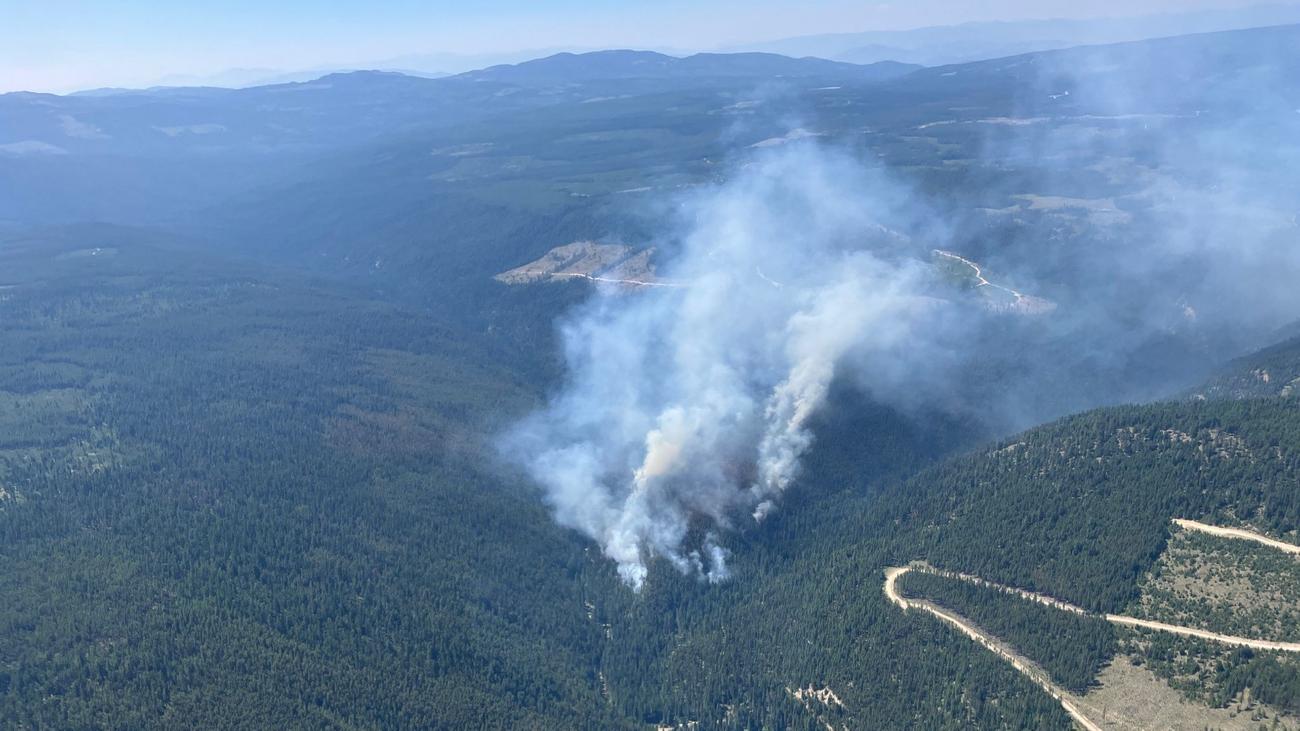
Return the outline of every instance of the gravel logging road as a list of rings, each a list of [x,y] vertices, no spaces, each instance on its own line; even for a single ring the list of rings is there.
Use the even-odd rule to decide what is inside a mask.
[[[1102,727],[1088,719],[1071,699],[1069,692],[1056,685],[1044,670],[995,637],[974,626],[958,615],[926,600],[905,597],[897,590],[897,580],[909,571],[915,570],[928,572],[1001,590],[1060,610],[1101,617],[1112,624],[1135,627],[1210,640],[1236,646],[1265,650],[1300,653],[1300,644],[1230,636],[1199,629],[1112,614],[1096,615],[1069,603],[1044,595],[998,584],[971,575],[937,570],[924,564],[914,564],[909,566],[886,568],[883,590],[889,601],[906,611],[914,609],[927,612],[953,627],[1004,659],[1061,704],[1063,709],[1086,731],[1103,731]],[[1222,537],[1251,541],[1300,557],[1300,546],[1278,541],[1248,530],[1215,526],[1184,519],[1174,519],[1174,523],[1180,528]]]

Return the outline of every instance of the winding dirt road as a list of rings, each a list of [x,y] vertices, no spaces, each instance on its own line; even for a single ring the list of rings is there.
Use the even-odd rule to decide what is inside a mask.
[[[1300,643],[1269,641],[1227,635],[1204,630],[1114,614],[1095,614],[1083,608],[1053,597],[997,583],[968,574],[939,570],[924,564],[916,564],[902,569],[898,575],[913,569],[1002,591],[1056,609],[1086,616],[1096,616],[1114,624],[1142,628],[1210,640],[1230,645],[1266,650],[1300,653]],[[1261,536],[1237,529],[1219,529],[1214,526],[1196,523],[1199,527],[1191,530],[1204,530],[1215,535],[1251,540],[1271,546],[1276,542]],[[1300,555],[1300,547],[1282,543],[1290,551]],[[1193,521],[1180,521],[1179,526]],[[1219,530],[1235,532],[1220,534]],[[1236,535],[1244,532],[1248,537]]]
[[[1272,539],[1250,531],[1241,529],[1216,526],[1185,519],[1173,519],[1174,523],[1185,530],[1197,531],[1220,537],[1233,538],[1253,541],[1278,550],[1295,555],[1300,555],[1300,546]]]
[[[934,254],[960,262],[971,269],[977,282],[976,288],[985,286],[1001,290],[1011,295],[1017,300],[1022,300],[1027,296],[1019,292],[1003,285],[992,282],[985,278],[982,273],[982,269],[978,264],[955,253],[943,250],[935,249]]]
[[[658,287],[679,288],[685,285],[673,282],[649,281],[633,279],[624,279],[599,276],[584,273],[562,272],[553,272],[549,275],[553,278],[579,278],[600,283],[609,283],[640,287]]]
[[[884,591],[889,600],[904,610],[915,609],[927,612],[952,626],[987,649],[1006,660],[1018,671],[1028,678],[1061,704],[1062,708],[1086,731],[1105,731],[1085,716],[1068,696],[1068,692],[1050,680],[1049,675],[1035,663],[1020,655],[994,637],[971,625],[959,616],[925,600],[906,598],[897,591],[896,582],[898,578],[915,567],[889,567],[885,572]]]
[[[889,601],[906,611],[916,609],[929,613],[953,627],[1004,659],[1061,704],[1062,708],[1086,731],[1104,731],[1101,727],[1089,720],[1072,700],[1069,693],[1051,681],[1047,673],[1035,663],[1020,655],[995,637],[972,625],[959,615],[923,599],[908,598],[899,593],[896,583],[900,577],[912,570],[924,571],[1001,590],[1053,608],[1090,616],[1099,616],[1112,624],[1143,628],[1255,649],[1300,653],[1300,643],[1279,642],[1230,636],[1198,629],[1113,614],[1095,615],[1082,608],[1049,596],[999,584],[972,575],[938,570],[921,563],[906,566],[886,568],[883,590]],[[1283,542],[1243,529],[1219,527],[1184,519],[1174,519],[1174,523],[1180,528],[1227,538],[1247,540],[1300,557],[1300,546]]]

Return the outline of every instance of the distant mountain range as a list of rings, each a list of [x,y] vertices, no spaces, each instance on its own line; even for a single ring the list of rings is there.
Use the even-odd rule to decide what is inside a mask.
[[[772,53],[701,53],[681,58],[650,51],[626,50],[609,50],[581,54],[563,53],[514,65],[501,65],[462,74],[461,78],[525,84],[568,83],[610,79],[638,79],[740,78],[757,76],[800,77],[828,74],[850,76],[857,80],[886,80],[916,70],[919,66],[886,61],[865,65],[854,64],[809,57],[794,58]]]
[[[1148,15],[1129,18],[1076,20],[1052,19],[996,22],[978,22],[900,30],[829,33],[727,45],[701,54],[705,49],[652,48],[657,55],[677,57],[758,52],[797,57],[811,57],[856,64],[871,64],[884,61],[924,65],[944,65],[1089,44],[1100,44],[1196,33],[1295,23],[1300,22],[1300,4],[1264,4],[1240,8]],[[241,88],[308,81],[332,74],[363,70],[391,71],[419,77],[435,78],[555,57],[588,56],[601,48],[561,46],[488,53],[410,53],[370,61],[324,65],[301,69],[233,68],[207,73],[170,74],[155,81],[151,87],[202,87]],[[118,87],[75,92],[80,95],[116,94]]]
[[[159,80],[155,87],[196,87],[243,88],[310,81],[329,75],[367,69],[401,73],[405,75],[427,78],[438,78],[451,75],[447,72],[395,67],[389,65],[373,66],[355,66],[317,67],[295,71],[283,71],[259,68],[251,69],[231,69],[211,74],[180,74],[166,76]],[[103,90],[88,90],[93,93]]]
[[[798,57],[809,56],[861,64],[887,60],[932,66],[958,63],[1089,44],[1102,44],[1188,34],[1296,23],[1300,21],[1300,5],[1269,4],[1238,8],[1141,16],[1137,17],[1078,20],[1049,19],[1006,22],[979,22],[893,31],[873,31],[812,35],[730,46],[720,49],[727,52],[758,51]]]
[[[363,130],[391,132],[405,124],[434,124],[446,114],[457,117],[475,110],[493,112],[524,106],[562,101],[564,96],[535,97],[504,90],[568,87],[578,101],[593,96],[592,89],[576,89],[575,85],[619,82],[604,92],[643,93],[749,80],[811,78],[873,82],[897,78],[920,67],[892,62],[859,65],[813,58],[796,59],[768,53],[700,54],[680,58],[650,51],[611,50],[580,54],[561,53],[512,65],[504,64],[452,76],[433,77],[394,71],[352,71],[315,75],[241,89],[200,86],[165,86],[146,89],[97,89],[64,96],[19,92],[0,95],[0,154],[11,156],[99,151],[121,153],[138,145],[168,147],[217,144],[228,151],[232,144],[250,144],[261,147],[320,142],[319,134],[331,129],[352,139]],[[370,108],[368,115],[339,114],[340,106]]]
[[[334,64],[303,69],[235,68],[202,74],[175,74],[162,77],[153,85],[162,87],[191,86],[238,88],[307,81],[331,74],[363,70],[391,71],[426,78],[438,78],[496,66],[518,64],[559,54],[589,53],[600,48],[554,47],[528,49],[506,52],[478,53],[457,53],[437,52],[404,54],[388,58],[362,62]],[[664,49],[650,49],[676,56],[690,55],[691,51]]]

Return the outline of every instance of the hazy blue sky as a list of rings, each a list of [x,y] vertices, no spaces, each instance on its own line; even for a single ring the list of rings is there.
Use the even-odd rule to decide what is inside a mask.
[[[23,89],[60,91],[106,85],[145,85],[176,74],[207,74],[234,67],[292,70],[324,66],[357,66],[408,54],[438,52],[472,53],[559,47],[618,47],[706,49],[727,44],[814,33],[903,28],[978,20],[1121,15],[1247,5],[1251,0],[1053,0],[900,0],[880,3],[831,0],[486,0],[457,2],[402,0],[182,0],[0,0],[0,91]]]

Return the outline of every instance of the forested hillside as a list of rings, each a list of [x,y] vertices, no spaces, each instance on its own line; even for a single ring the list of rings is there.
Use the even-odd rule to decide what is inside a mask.
[[[697,721],[705,728],[818,727],[822,721],[791,690],[831,687],[845,705],[833,714],[852,727],[1067,727],[1061,708],[995,657],[945,628],[898,613],[879,591],[883,568],[917,558],[1102,609],[1124,609],[1167,543],[1172,516],[1247,524],[1294,542],[1300,516],[1296,478],[1300,418],[1294,399],[1206,400],[1111,408],[1071,417],[908,476],[921,465],[984,439],[980,424],[942,414],[901,416],[845,389],[817,423],[818,443],[801,484],[771,522],[732,537],[735,580],[710,587],[657,564],[643,593],[631,594],[592,547],[552,523],[535,495],[485,456],[498,425],[533,402],[537,362],[435,319],[277,273],[204,259],[129,229],[79,227],[9,240],[6,246],[4,408],[0,516],[6,597],[0,648],[0,716],[17,727],[179,726],[444,726],[597,728]],[[1223,682],[1190,681],[1159,642],[1130,648],[1173,681],[1213,689],[1209,701],[1224,702],[1246,684],[1278,707],[1294,707],[1295,670],[1268,657],[1206,655],[1205,668],[1226,667]],[[1047,648],[1043,661],[1081,685],[1090,672]],[[1294,365],[1271,349],[1260,355],[1276,370]]]
[[[767,640],[757,633],[713,663],[707,644],[739,633],[741,583],[711,591],[658,566],[655,591],[633,596],[592,549],[551,522],[537,498],[483,457],[497,424],[533,398],[505,364],[511,357],[426,317],[357,297],[325,292],[295,278],[202,259],[126,229],[81,227],[9,240],[4,252],[8,286],[0,303],[6,331],[0,520],[6,601],[0,620],[0,718],[23,728],[168,727],[614,727],[690,718],[726,728],[760,724],[812,728],[817,724],[781,687],[785,674],[755,659]],[[853,711],[853,717],[894,725],[919,717],[953,729],[971,724],[1034,726],[1057,709],[972,649],[958,695],[947,691],[950,657],[925,659],[921,643],[900,654],[878,638],[857,652],[871,663],[891,657],[908,701]],[[870,442],[853,439],[823,453],[818,472],[850,471],[863,448],[882,457],[873,475],[896,473],[959,443],[968,426],[915,423],[861,401],[827,415],[823,430],[880,434]],[[770,542],[773,562],[819,540],[789,521],[778,521],[769,536],[751,536],[755,556]],[[788,671],[814,681],[823,662],[813,646],[801,642]],[[970,706],[962,697],[978,690],[1003,700]]]
[[[0,725],[13,728],[484,727],[614,727],[595,677],[602,636],[582,605],[604,574],[574,538],[555,528],[531,494],[484,466],[481,456],[491,424],[529,398],[494,355],[426,317],[170,250],[131,242],[131,232],[81,229],[13,242],[2,252],[7,284],[0,307],[6,334],[0,395],[0,556],[4,601],[0,617]]]
[[[968,582],[934,573],[917,571],[908,573],[899,584],[905,596],[924,598],[956,612],[1023,652],[1032,659],[1038,659],[1055,682],[1070,691],[1085,693],[1094,683],[1097,674],[1114,656],[1117,650],[1114,629],[1102,619],[1075,614],[1007,595],[994,588],[974,585]]]
[[[1090,609],[1115,611],[1134,598],[1137,578],[1163,550],[1171,517],[1207,518],[1219,524],[1249,523],[1272,535],[1295,537],[1300,521],[1297,461],[1300,457],[1300,415],[1293,400],[1247,400],[1116,407],[1071,417],[1003,443],[990,450],[918,474],[899,509],[903,523],[923,537],[919,552],[936,562],[973,571],[987,578],[1068,599]]]
[[[1200,398],[1240,398],[1270,396],[1280,396],[1284,397],[1300,395],[1300,338],[1293,337],[1249,356],[1231,362],[1204,385],[1194,391],[1194,396]]]
[[[743,541],[735,585],[704,588],[665,575],[647,589],[646,607],[627,616],[631,631],[641,631],[649,644],[670,627],[678,629],[675,641],[656,640],[669,658],[682,658],[656,671],[678,696],[703,685],[713,693],[678,712],[673,720],[699,719],[752,694],[746,686],[771,687],[755,711],[761,718],[775,712],[777,689],[813,685],[832,687],[847,707],[842,714],[851,727],[917,723],[962,723],[960,713],[935,717],[924,707],[943,702],[923,679],[939,674],[964,684],[1009,683],[1001,660],[936,622],[904,617],[879,591],[884,567],[919,559],[1107,611],[1124,611],[1138,596],[1140,579],[1162,553],[1173,527],[1169,519],[1189,515],[1222,525],[1247,524],[1297,543],[1296,462],[1300,440],[1300,414],[1293,400],[1263,399],[1243,401],[1181,402],[1105,409],[1062,420],[894,482],[863,479],[848,464],[830,464],[809,479],[815,490],[853,486],[799,503],[770,526]],[[1225,705],[1247,687],[1278,709],[1294,709],[1297,665],[1289,660],[1158,636],[1123,646],[1163,677],[1175,678],[1169,647],[1200,647],[1206,670],[1178,688],[1198,688],[1197,702]],[[979,607],[980,593],[952,595],[975,616],[987,615],[1032,657],[1050,668],[1069,686],[1085,689],[1116,648],[1106,629],[1073,629],[1051,637],[1005,613],[1018,601],[988,592],[992,606]],[[1029,727],[1069,727],[1058,708],[1012,709],[1007,698],[996,707]],[[847,429],[822,432],[819,453],[834,453],[870,432]],[[663,612],[664,593],[692,608],[655,632],[642,628]],[[683,657],[728,658],[694,668]],[[655,692],[646,687],[643,707],[655,707]],[[1017,684],[1019,693],[1046,698],[1039,690]],[[647,644],[633,643],[625,652],[642,654]],[[731,727],[724,715],[713,715],[717,727]],[[1036,616],[1046,609],[1027,605],[1024,611]],[[947,670],[932,666],[937,652]],[[1056,615],[1051,626],[1072,620]]]

